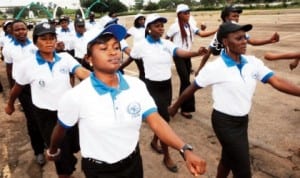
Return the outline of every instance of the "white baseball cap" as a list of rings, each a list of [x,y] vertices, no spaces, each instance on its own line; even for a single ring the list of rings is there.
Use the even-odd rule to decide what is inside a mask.
[[[126,36],[127,32],[126,33],[126,28],[121,25],[117,24],[111,24],[106,27],[101,29],[97,28],[94,28],[88,31],[84,34],[84,37],[87,43],[89,43],[96,39],[99,36],[104,34],[109,33],[113,34],[115,38],[119,41],[121,41]]]
[[[185,12],[185,11],[189,11],[191,9],[187,6],[189,5],[184,4],[181,4],[177,5],[176,13]]]
[[[140,14],[136,14],[134,17],[134,21],[138,19],[140,17],[146,17],[144,15],[139,13]]]
[[[146,29],[149,24],[154,22],[155,21],[159,20],[163,22],[164,23],[168,22],[167,21],[167,19],[166,18],[154,13],[155,14],[149,14],[146,18],[145,25]]]

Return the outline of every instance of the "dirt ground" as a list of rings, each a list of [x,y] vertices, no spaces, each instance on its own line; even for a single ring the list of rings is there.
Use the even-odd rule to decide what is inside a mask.
[[[249,132],[251,161],[254,178],[300,178],[300,98],[287,95],[279,92],[266,85],[259,83],[253,101],[253,106],[250,113]],[[11,116],[6,115],[2,109],[0,109],[0,178],[52,178],[56,177],[54,170],[53,163],[49,162],[42,168],[36,165],[30,145],[27,134],[23,113],[18,111]],[[300,9],[292,9],[287,10],[262,10],[244,11],[240,19],[240,24],[250,23],[254,25],[253,29],[249,34],[254,38],[269,38],[274,31],[279,32],[281,40],[279,43],[256,47],[252,46],[248,46],[247,53],[258,57],[262,59],[264,52],[271,51],[275,52],[294,51],[299,50],[300,40]],[[207,171],[205,175],[200,176],[208,178],[215,177],[217,164],[220,157],[220,146],[212,130],[210,119],[210,114],[212,109],[211,88],[199,90],[196,94],[197,109],[192,120],[183,119],[180,115],[176,115],[170,122],[171,127],[187,142],[193,144],[195,152],[207,161]],[[149,144],[153,134],[147,125],[143,124],[141,130],[140,145],[143,159],[145,178],[184,178],[191,177],[186,168],[184,162],[176,150],[171,150],[172,157],[176,161],[179,168],[179,172],[175,174],[168,171],[162,164],[162,156],[157,154],[151,150]],[[266,65],[275,71],[275,73],[300,86],[300,66],[291,72],[288,67],[289,61],[264,61]],[[220,23],[219,17],[220,11],[211,11],[209,12],[192,12],[198,23],[205,22],[209,30],[216,28]],[[4,62],[0,63],[0,78],[5,87],[5,92],[0,95],[0,108],[4,108],[4,103],[6,102],[8,93]],[[173,65],[173,98],[176,99],[178,95],[178,78]],[[197,38],[194,47],[203,46],[208,46],[212,37],[206,38]],[[120,23],[124,23],[126,27],[130,27],[132,22],[132,17],[120,17]],[[137,75],[135,64],[131,64],[126,70],[126,74]],[[170,20],[166,25],[166,30],[175,18],[174,14],[161,14]],[[76,178],[84,177],[80,169],[80,163],[73,176]],[[193,58],[193,68],[196,69],[199,64],[201,57]]]

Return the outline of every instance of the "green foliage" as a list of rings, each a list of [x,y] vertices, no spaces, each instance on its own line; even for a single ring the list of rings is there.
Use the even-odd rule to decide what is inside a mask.
[[[144,8],[144,10],[149,11],[158,10],[159,9],[159,5],[157,3],[149,2]]]
[[[136,10],[140,10],[143,9],[144,0],[135,0],[135,8]]]

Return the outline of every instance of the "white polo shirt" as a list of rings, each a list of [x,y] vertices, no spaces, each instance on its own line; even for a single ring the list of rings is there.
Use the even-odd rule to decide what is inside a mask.
[[[20,72],[18,68],[18,65],[23,61],[32,58],[37,50],[37,47],[28,39],[27,39],[25,44],[21,44],[21,43],[14,39],[12,42],[6,44],[3,49],[3,54],[5,63],[9,64],[13,64],[12,69],[12,78],[15,79],[15,76]]]
[[[187,36],[187,42],[186,40],[182,41],[182,39],[179,25],[177,20],[177,22],[173,23],[169,28],[166,34],[167,34],[168,37],[173,39],[174,44],[181,48],[186,50],[190,50],[192,47],[192,43],[194,38],[194,34],[198,33],[199,29],[192,23],[190,23],[190,29],[187,24],[186,26],[185,24],[184,29],[185,29]]]
[[[59,27],[56,31],[57,35],[57,41],[61,41],[64,42],[65,48],[63,49],[68,50],[73,50],[74,48],[74,43],[76,36],[76,35],[75,31],[69,28],[67,30],[60,28]]]
[[[0,35],[0,47],[3,47],[7,44],[13,41],[13,39],[11,35],[5,35],[4,33]]]
[[[85,37],[84,39],[84,35],[85,34],[81,35],[77,33],[76,32],[76,37],[74,39],[74,50],[75,54],[74,56],[78,58],[83,59],[83,58],[85,55],[87,51],[87,43]]]
[[[58,116],[60,124],[66,128],[71,127],[78,122],[79,128],[80,144],[82,157],[87,158],[91,158],[107,162],[108,163],[115,163],[125,158],[131,154],[138,143],[140,130],[142,119],[146,118],[152,113],[158,111],[153,100],[146,88],[144,83],[135,77],[127,76],[123,76],[118,73],[119,81],[119,88],[117,89],[109,87],[95,77],[93,72],[90,77],[86,79],[69,91],[63,96],[59,103]]]
[[[221,56],[214,61],[207,64],[204,67],[195,78],[195,84],[200,87],[212,86],[213,108],[219,111],[229,115],[236,116],[244,116],[248,114],[251,108],[253,94],[254,94],[257,82],[259,80],[264,83],[268,81],[270,77],[274,75],[274,74],[269,68],[264,65],[262,61],[253,56],[241,55],[241,64],[238,64],[227,55],[222,49]]]
[[[31,86],[32,100],[34,105],[42,109],[47,109],[53,111],[57,110],[58,101],[66,91],[70,89],[71,87],[69,74],[74,72],[80,65],[72,56],[67,53],[54,53],[54,62],[50,63],[46,61],[40,56],[39,52],[36,52],[35,57],[26,60],[19,65],[20,72],[17,74],[15,79],[18,84],[23,85],[30,84]]]
[[[132,27],[128,29],[127,33],[131,35],[133,38],[133,44],[137,43],[141,41],[145,38],[145,28],[143,27],[138,28],[134,27]]]
[[[139,43],[135,44],[134,45],[133,49],[131,51],[130,56],[135,59],[142,59],[143,61],[145,72],[145,78],[150,80],[153,81],[162,81],[167,80],[171,78],[171,74],[172,56],[176,55],[176,51],[177,47],[171,41],[163,39],[156,41],[148,35],[146,38]]]

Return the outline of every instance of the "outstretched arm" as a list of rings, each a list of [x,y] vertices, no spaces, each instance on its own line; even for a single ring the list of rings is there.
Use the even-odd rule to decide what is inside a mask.
[[[176,149],[176,150],[180,150],[185,144],[185,143],[172,129],[157,112],[149,115],[146,120],[150,127],[159,138],[162,141],[166,144]],[[191,151],[185,151],[184,154],[184,158],[186,162],[186,165],[192,175],[196,176],[200,174],[204,174],[206,170],[206,162]]]
[[[211,54],[212,53],[210,48],[208,48],[208,52],[203,56],[201,61],[200,62],[199,66],[195,73],[195,76],[197,76],[199,72],[204,66],[208,60]]]
[[[266,39],[256,39],[250,38],[248,39],[248,43],[254,46],[263,45],[267,44],[274,43],[278,42],[280,38],[279,34],[276,31],[270,38]]]
[[[174,116],[177,113],[178,109],[185,100],[189,98],[199,89],[200,89],[195,83],[191,83],[181,94],[177,100],[170,106],[169,105],[168,111],[170,115],[170,116]]]
[[[269,84],[274,88],[282,92],[292,95],[296,96],[300,96],[300,86],[298,86],[280,77],[276,76],[272,76],[268,81]]]
[[[219,29],[216,29],[211,31],[201,30],[196,33],[196,35],[197,35],[201,37],[208,37],[215,34],[218,30]]]
[[[192,57],[205,55],[208,51],[205,47],[201,47],[197,50],[199,51],[189,51],[178,48],[177,47],[176,54],[176,55],[183,58],[187,58]]]
[[[275,60],[290,59],[300,59],[300,52],[286,52],[280,53],[266,52],[264,56],[265,59],[268,60]]]

